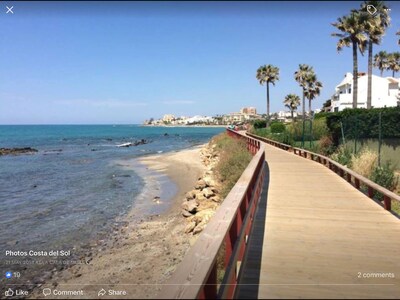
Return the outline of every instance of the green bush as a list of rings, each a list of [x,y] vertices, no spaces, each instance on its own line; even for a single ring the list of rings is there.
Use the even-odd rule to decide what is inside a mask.
[[[270,128],[261,128],[259,129],[255,129],[252,133],[262,137],[269,137],[270,133]]]
[[[287,125],[286,131],[293,141],[301,141],[302,139],[302,123],[301,121],[298,121],[294,122],[290,123],[292,124]]]
[[[395,174],[394,169],[390,162],[388,162],[382,166],[376,166],[373,170],[370,179],[374,182],[383,187],[393,192],[396,187],[398,182],[398,178]],[[383,199],[383,195],[376,191],[376,195],[377,199],[381,200]]]
[[[267,123],[266,124],[266,120],[255,120],[253,124],[254,128],[256,129],[265,128]]]
[[[318,144],[319,146],[318,151],[322,154],[326,156],[327,155],[331,155],[335,150],[336,149],[330,136],[323,136],[319,139]]]
[[[221,196],[225,197],[236,183],[248,165],[252,158],[252,156],[247,149],[246,141],[229,137],[226,133],[222,133],[214,138],[212,142],[216,144],[216,148],[219,154],[220,159],[215,169],[218,176],[222,184]]]
[[[321,117],[321,118],[316,119],[313,121],[312,128],[312,132],[311,134],[314,140],[320,139],[324,136],[327,136],[329,131],[327,126],[326,123],[326,119],[325,117]]]
[[[346,147],[342,146],[340,146],[334,154],[332,154],[331,158],[341,164],[350,168],[352,163],[352,154],[350,150]]]
[[[271,133],[283,133],[285,130],[285,125],[283,123],[279,122],[273,122],[270,127],[271,127]]]
[[[340,112],[326,114],[326,124],[329,131],[335,144],[338,145],[342,136],[341,129],[342,131],[341,123],[343,128],[346,138],[378,138],[379,134],[379,113],[382,113],[382,137],[389,138],[400,138],[400,107],[391,107],[389,108],[361,109],[346,109]]]

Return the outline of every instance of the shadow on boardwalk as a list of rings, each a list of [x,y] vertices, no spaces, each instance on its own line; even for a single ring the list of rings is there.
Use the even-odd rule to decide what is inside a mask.
[[[249,241],[248,250],[246,255],[242,264],[243,267],[240,276],[234,299],[254,299],[258,298],[259,281],[260,277],[261,268],[262,250],[264,242],[265,224],[266,215],[267,211],[268,193],[270,178],[270,171],[267,161],[266,163],[265,169],[266,175],[264,181],[264,188],[262,192],[260,201],[256,211],[255,218],[253,225],[252,235],[250,236]]]

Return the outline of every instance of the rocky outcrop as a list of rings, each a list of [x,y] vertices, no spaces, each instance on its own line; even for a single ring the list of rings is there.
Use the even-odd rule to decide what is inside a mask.
[[[38,150],[30,147],[27,147],[23,148],[0,148],[0,156],[3,155],[13,155],[28,154],[32,154],[38,152]]]
[[[182,214],[186,219],[188,223],[185,228],[185,233],[195,235],[199,233],[204,229],[211,218],[222,201],[222,200],[219,194],[220,189],[220,185],[214,173],[214,167],[218,162],[219,157],[214,145],[210,143],[201,150],[201,156],[203,164],[206,166],[206,172],[198,180],[194,189],[186,193],[185,198],[182,204]]]
[[[137,140],[133,142],[129,142],[117,145],[117,147],[126,147],[137,146],[147,144],[151,142],[151,141],[144,139],[140,139],[142,140]]]

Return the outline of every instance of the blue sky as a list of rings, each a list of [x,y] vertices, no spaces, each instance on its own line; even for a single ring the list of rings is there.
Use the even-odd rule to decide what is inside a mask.
[[[266,111],[265,86],[260,86],[255,77],[256,69],[263,64],[273,64],[280,68],[280,80],[270,91],[271,112],[285,109],[281,101],[290,93],[301,94],[301,90],[292,77],[301,62],[312,65],[324,87],[320,97],[313,102],[313,107],[320,107],[332,94],[346,72],[352,72],[352,55],[350,47],[338,54],[336,50],[336,38],[329,35],[336,30],[331,24],[337,17],[347,14],[351,8],[358,8],[361,2],[148,2],[111,2],[2,2],[0,9],[0,54],[2,58],[0,68],[0,124],[125,124],[140,123],[151,117],[158,118],[167,113],[182,115],[213,115],[234,112],[245,106],[255,106],[260,114]],[[375,46],[374,50],[400,51],[395,32],[400,29],[400,3],[386,2],[391,8],[392,25],[387,32],[380,46]],[[359,61],[359,71],[367,71],[366,53]],[[14,15],[5,14],[5,5],[14,5]]]

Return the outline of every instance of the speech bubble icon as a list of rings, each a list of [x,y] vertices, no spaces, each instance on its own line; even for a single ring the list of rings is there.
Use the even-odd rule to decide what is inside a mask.
[[[49,288],[44,288],[42,292],[43,292],[44,296],[48,296],[51,295],[51,289]]]

